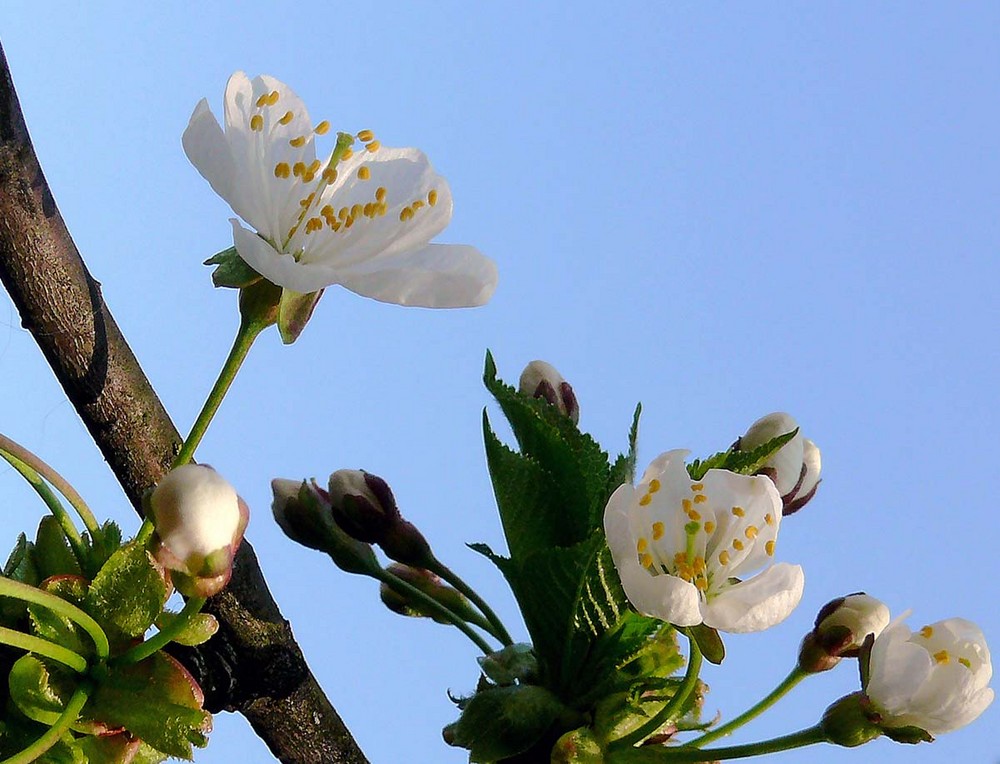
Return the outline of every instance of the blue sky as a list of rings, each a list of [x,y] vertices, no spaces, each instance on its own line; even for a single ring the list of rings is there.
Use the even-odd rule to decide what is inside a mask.
[[[288,543],[269,519],[269,480],[364,467],[388,479],[405,513],[430,537],[437,553],[483,592],[520,634],[516,611],[498,573],[463,543],[503,544],[482,453],[480,415],[489,402],[479,380],[487,346],[509,380],[534,357],[552,361],[575,386],[585,427],[610,450],[621,450],[633,405],[643,401],[640,462],[679,446],[703,455],[725,447],[762,413],[789,410],[823,450],[824,482],[814,503],[783,525],[777,556],[806,568],[804,602],[786,623],[762,634],[729,638],[726,665],[707,672],[710,708],[733,716],[784,676],[818,607],[839,594],[865,589],[899,612],[912,607],[914,627],[957,614],[972,619],[998,644],[995,498],[998,367],[997,253],[1000,242],[1000,7],[991,3],[841,3],[673,4],[435,3],[342,8],[264,3],[136,5],[10,2],[4,6],[0,33],[35,145],[64,217],[118,321],[179,428],[188,429],[229,347],[236,322],[234,293],[213,289],[202,259],[230,245],[229,210],[185,160],[179,139],[195,102],[206,95],[218,114],[225,81],[234,69],[271,74],[295,87],[314,115],[347,132],[372,127],[386,145],[420,146],[452,185],[456,214],[442,241],[474,244],[500,265],[500,286],[491,304],[478,310],[436,312],[376,304],[339,289],[329,290],[300,341],[288,349],[271,332],[254,351],[197,455],[234,483],[254,510],[249,531],[267,578],[318,677],[373,762],[462,762],[465,755],[442,744],[439,730],[455,716],[445,690],[462,693],[476,684],[475,648],[444,627],[394,617],[379,605],[375,587]],[[0,428],[58,467],[99,510],[135,530],[137,521],[6,297],[0,300]],[[903,747],[881,740],[858,752],[826,747],[808,753],[810,762],[995,761],[997,707],[978,722],[931,745]],[[811,725],[834,699],[857,688],[852,666],[814,679],[738,739],[759,739]],[[203,762],[271,760],[241,717],[221,716]],[[0,473],[7,543],[36,522],[41,509],[9,470]]]

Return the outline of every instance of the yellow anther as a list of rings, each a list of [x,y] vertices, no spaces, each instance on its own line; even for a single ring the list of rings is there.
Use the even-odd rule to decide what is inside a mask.
[[[275,177],[280,178],[288,178],[290,174],[291,170],[289,163],[281,162],[275,165],[274,172]]]
[[[700,556],[696,556],[693,565],[694,570],[696,574],[700,574],[705,572],[706,568],[706,562],[704,558]]]
[[[316,159],[309,165],[308,172],[309,174],[314,175],[319,171],[322,164],[320,160]]]
[[[371,172],[369,166],[360,166],[357,171],[357,175],[358,179],[363,180],[368,180],[371,176]]]
[[[380,141],[374,140],[365,145],[366,150],[370,153],[375,153],[381,147]]]
[[[742,541],[738,539],[734,539],[732,542],[732,547],[737,551],[741,551],[744,549],[744,545]]]
[[[700,503],[704,503],[708,501],[708,497],[704,494],[697,494],[694,498],[694,503],[698,504]]]
[[[775,540],[768,540],[765,544],[765,551],[768,556],[773,556],[775,549]]]
[[[312,171],[307,169],[305,173],[302,176],[302,181],[305,183],[311,183],[315,178],[315,173]]]
[[[384,216],[387,212],[388,208],[386,202],[380,202],[377,207],[376,213],[380,216]]]
[[[378,187],[375,193],[375,200],[381,203],[385,201],[387,194],[387,189],[384,187]]]
[[[759,532],[757,526],[750,525],[745,529],[744,534],[749,541],[755,539]]]
[[[352,149],[348,148],[344,152],[341,157],[341,161],[346,161],[352,158],[354,153]]]
[[[309,194],[306,198],[300,200],[299,203],[304,209],[310,206],[315,196],[315,192]]]
[[[338,218],[342,221],[346,221],[349,215],[349,209],[345,206],[338,211]]]
[[[732,514],[736,517],[740,517],[741,518],[745,516],[745,510],[738,506],[734,506],[731,510]]]
[[[374,135],[373,131],[369,129],[366,129],[361,131],[356,134],[358,139],[363,142],[368,142],[374,140]]]
[[[412,202],[411,206],[415,211],[421,209],[424,205],[423,201],[418,199]]]
[[[661,482],[657,479],[653,478],[649,483],[648,488],[649,493],[654,493],[658,492],[661,488]]]
[[[438,192],[433,189],[428,192],[427,198],[428,202],[431,206],[435,206],[437,202],[438,198]]]
[[[399,219],[402,223],[412,219],[414,212],[408,207],[404,207],[399,214]],[[642,500],[640,500],[640,504],[642,504]]]
[[[331,184],[335,182],[338,176],[338,174],[336,170],[330,167],[328,167],[323,171],[322,176],[323,180],[328,184]]]
[[[372,218],[374,214],[375,204],[371,202],[366,202],[363,208],[363,215],[369,218]]]
[[[704,529],[707,534],[712,534],[716,527],[715,523],[712,521],[706,521],[704,525]]]
[[[317,230],[322,229],[323,225],[323,221],[317,217],[313,217],[308,220],[306,226],[305,232],[309,234]]]
[[[263,118],[260,114],[256,114],[251,117],[250,126],[253,131],[261,131],[263,128]]]
[[[321,209],[319,213],[325,217],[330,217],[335,215],[335,211],[331,204],[325,204]]]
[[[652,498],[650,494],[647,493],[642,496],[639,501],[639,506],[648,506],[651,502]],[[413,216],[412,210],[409,208],[405,208],[404,211],[409,211],[409,217]]]
[[[768,526],[770,526],[774,524],[774,520],[773,515],[769,513],[765,515],[765,521]]]
[[[647,553],[640,556],[640,562],[643,567],[650,568],[653,566],[653,557]]]
[[[257,108],[261,108],[267,104],[268,98],[268,94],[264,93],[256,100],[255,104]]]
[[[926,639],[930,639],[933,635],[934,632],[932,626],[926,625],[919,630],[920,635]]]
[[[354,204],[351,208],[350,212],[350,216],[356,218],[362,214],[363,208],[361,204]]]
[[[344,227],[346,228],[350,228],[353,224],[355,219],[353,216],[348,216],[348,217],[344,223]]]
[[[703,591],[707,590],[708,586],[708,581],[703,577],[699,577],[695,579],[694,584],[698,590]]]
[[[289,140],[289,144],[293,147],[299,148],[303,146],[306,142],[306,136],[299,136]]]
[[[637,543],[637,553],[642,554],[646,552],[648,548],[648,542],[645,537],[641,537]]]
[[[700,513],[692,509],[688,514],[689,519],[693,521],[700,521],[701,517]]]
[[[693,502],[689,499],[682,499],[682,508],[685,513],[690,513],[693,509]]]
[[[322,120],[314,129],[315,134],[320,135],[324,135],[328,132],[330,128],[330,123],[326,120]]]
[[[273,106],[278,102],[279,98],[279,93],[275,90],[270,93],[267,97],[266,102],[268,106]]]
[[[971,663],[968,659],[963,657],[958,659],[958,662],[967,668],[971,670]]]
[[[664,533],[664,523],[660,522],[654,522],[652,525],[652,536],[653,540],[658,540],[663,537]]]
[[[950,661],[950,656],[947,650],[941,650],[933,654],[933,658],[936,663],[941,664],[948,664]]]
[[[294,117],[293,112],[288,110],[278,121],[282,125],[286,125],[290,123]]]
[[[729,564],[730,560],[730,556],[728,550],[723,550],[719,553],[718,558],[720,565],[725,566]]]
[[[297,178],[303,175],[306,169],[304,162],[297,162],[292,166],[293,173]]]
[[[702,483],[695,483],[691,485],[691,490],[694,492],[698,492],[703,490],[704,488],[704,484]]]
[[[328,221],[331,227],[334,232],[338,232],[342,225],[338,220],[334,219],[332,221]]]

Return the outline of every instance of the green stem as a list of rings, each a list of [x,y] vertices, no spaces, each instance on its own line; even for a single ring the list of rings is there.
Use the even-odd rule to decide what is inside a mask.
[[[760,742],[736,746],[702,750],[686,747],[671,748],[663,746],[632,748],[613,753],[609,760],[610,764],[659,764],[704,763],[715,761],[753,757],[794,749],[828,741],[820,724],[788,735]]]
[[[135,543],[146,546],[155,528],[151,520],[147,518],[143,520],[143,522],[135,537]]]
[[[195,451],[257,337],[269,324],[255,318],[251,317],[242,319],[231,350],[214,385],[209,394],[189,434],[171,465],[171,469],[181,466],[191,461]]]
[[[114,660],[114,665],[128,665],[137,663],[152,655],[169,643],[173,641],[176,636],[181,633],[193,617],[198,614],[206,602],[206,598],[190,597],[181,612],[175,617],[162,629],[149,639],[131,648]]]
[[[58,644],[8,628],[0,626],[0,643],[19,648],[46,657],[63,664],[80,673],[85,672],[88,664],[81,655]]]
[[[466,621],[449,609],[407,582],[383,569],[371,572],[373,576],[406,597],[419,601],[426,610],[445,619],[461,631],[487,655],[494,653],[494,648],[472,629]]]
[[[98,521],[86,503],[70,483],[50,466],[33,453],[14,441],[0,434],[0,450],[14,456],[31,467],[44,478],[51,485],[64,496],[80,517],[84,525],[90,533],[92,538],[96,538],[101,531]]]
[[[76,558],[82,570],[87,571],[88,567],[87,563],[88,557],[87,550],[82,538],[72,519],[57,497],[33,467],[6,450],[0,449],[0,455],[20,473],[45,503],[52,514],[57,520],[68,540]]]
[[[82,684],[71,697],[64,710],[53,725],[39,738],[29,746],[13,756],[3,760],[0,764],[28,764],[35,761],[55,745],[76,721],[89,698],[91,690],[89,686]]]
[[[690,654],[684,678],[671,699],[652,717],[644,724],[621,738],[612,742],[610,748],[614,750],[630,748],[656,732],[665,724],[679,715],[696,687],[698,680],[703,658],[701,651],[695,639],[685,629],[679,629],[688,637]]]
[[[476,591],[448,567],[435,558],[429,570],[437,575],[450,584],[472,602],[482,613],[491,626],[487,630],[505,646],[513,645],[513,640],[501,620]]]
[[[0,596],[5,596],[41,605],[74,622],[86,631],[93,640],[98,658],[102,660],[108,657],[110,650],[107,636],[98,623],[88,614],[68,601],[48,592],[7,578],[0,577]]]
[[[805,678],[810,674],[802,670],[797,665],[774,690],[749,709],[729,722],[691,741],[685,745],[692,747],[700,747],[719,738],[729,734],[757,717],[772,706]]]

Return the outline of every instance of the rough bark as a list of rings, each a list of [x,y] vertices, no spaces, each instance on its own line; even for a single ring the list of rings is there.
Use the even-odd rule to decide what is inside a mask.
[[[180,437],[103,301],[100,284],[91,277],[64,224],[33,150],[5,57],[0,46],[0,278],[13,300],[25,329],[31,333],[137,512],[142,493],[161,477],[179,448]],[[289,627],[268,590],[250,543],[241,544],[230,585],[206,606],[220,621],[220,632],[203,649],[182,651],[180,656],[203,685],[208,709],[242,712],[279,761],[291,764],[356,764],[367,760],[311,673]]]

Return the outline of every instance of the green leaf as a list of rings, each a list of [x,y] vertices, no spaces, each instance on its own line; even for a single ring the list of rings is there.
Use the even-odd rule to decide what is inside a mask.
[[[189,619],[184,628],[174,636],[173,641],[186,646],[197,646],[207,641],[217,632],[219,624],[213,615],[206,613],[197,613]],[[162,630],[176,620],[178,614],[168,611],[164,611],[156,618],[155,623],[158,629]]]
[[[622,691],[630,687],[636,678],[654,667],[650,661],[643,662],[639,660],[644,654],[649,652],[653,637],[665,629],[673,631],[671,627],[658,620],[629,611],[624,613],[615,627],[597,639],[579,675],[578,681],[574,686],[574,694],[592,696]],[[674,639],[674,652],[678,653]]]
[[[82,570],[57,519],[51,515],[46,515],[40,521],[36,535],[34,555],[39,574],[44,579],[52,576],[63,575],[80,575]]]
[[[161,612],[167,596],[167,589],[164,574],[143,545],[131,542],[114,553],[98,573],[91,585],[85,609],[103,625],[110,625],[128,637],[139,637],[143,635]]]
[[[235,247],[231,247],[221,251],[207,260],[202,264],[217,266],[212,275],[214,287],[242,288],[251,285],[263,277],[258,273],[240,257]]]
[[[211,727],[211,716],[202,709],[201,694],[189,673],[172,658],[160,652],[134,665],[112,667],[108,675],[96,691],[87,707],[88,713],[112,726],[123,727],[159,751],[169,755],[188,760],[192,758],[192,746],[203,747],[207,744],[207,734]]]
[[[50,726],[58,719],[74,690],[73,684],[63,672],[50,672],[49,668],[38,658],[30,654],[19,658],[11,669],[8,678],[8,685],[11,699],[25,716],[37,722]]]
[[[37,586],[41,580],[34,557],[34,544],[26,539],[25,533],[20,533],[4,567],[3,576],[10,579],[33,586]],[[14,627],[23,617],[26,612],[26,603],[22,600],[6,597],[0,597],[0,622]]]
[[[79,748],[92,764],[140,764],[159,764],[167,759],[166,755],[151,748],[126,733],[100,736],[89,736],[78,741]],[[145,758],[139,757],[145,748]]]
[[[705,659],[714,665],[719,665],[723,662],[725,655],[725,646],[717,630],[702,623],[688,629],[689,634],[697,643]]]
[[[94,641],[74,621],[44,606],[30,603],[27,607],[30,618],[31,630],[34,635],[60,645],[86,658],[94,654]],[[79,607],[85,599],[88,588],[88,582],[80,576],[65,575],[47,579],[42,588]]]
[[[740,474],[751,475],[758,473],[773,454],[795,437],[799,430],[797,429],[772,439],[750,451],[741,451],[733,449],[718,453],[704,460],[693,460],[687,467],[690,477],[694,480],[700,480],[711,469],[723,469]]]
[[[609,497],[621,484],[634,482],[636,469],[638,429],[641,412],[641,403],[636,405],[629,433],[629,447],[627,452],[618,456],[610,471],[608,486]]]
[[[531,685],[517,685],[506,687],[494,687],[479,692],[470,699],[457,723],[450,728],[454,735],[453,744],[468,749],[470,762],[494,762],[522,753],[532,747],[567,710],[554,694],[542,687]]]
[[[486,358],[484,382],[499,404],[510,424],[522,454],[533,459],[552,476],[559,503],[557,510],[574,542],[583,541],[600,523],[609,493],[607,489],[610,471],[608,456],[588,434],[581,433],[573,422],[544,400],[523,395],[497,378],[494,360],[488,351]]]
[[[538,678],[538,663],[531,645],[526,643],[516,643],[491,654],[477,659],[484,675],[498,685],[505,685],[522,684],[536,682]]]
[[[112,554],[122,546],[122,533],[120,528],[114,521],[108,520],[102,525],[98,534],[92,539],[85,531],[84,536],[91,551],[91,563],[98,571],[105,564]]]

